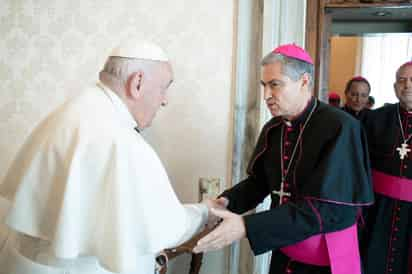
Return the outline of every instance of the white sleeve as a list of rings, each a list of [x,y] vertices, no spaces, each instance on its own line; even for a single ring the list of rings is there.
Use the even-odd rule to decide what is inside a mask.
[[[203,229],[207,222],[208,216],[208,209],[206,205],[201,203],[195,204],[183,204],[184,209],[186,213],[186,219],[185,230],[184,234],[180,237],[174,245],[176,246],[185,242],[189,240]]]

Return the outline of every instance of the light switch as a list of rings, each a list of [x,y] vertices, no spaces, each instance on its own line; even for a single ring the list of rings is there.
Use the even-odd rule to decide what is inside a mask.
[[[207,198],[215,199],[220,193],[221,191],[221,179],[217,177],[200,177],[199,180],[199,200],[201,201]]]

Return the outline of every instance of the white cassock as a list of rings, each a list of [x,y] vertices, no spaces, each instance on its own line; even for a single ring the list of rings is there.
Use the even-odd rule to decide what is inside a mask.
[[[16,158],[0,187],[0,195],[10,202],[0,235],[0,274],[7,274],[105,274],[109,273],[154,274],[155,254],[165,248],[174,246],[187,240],[202,228],[207,218],[207,207],[200,204],[182,205],[176,196],[165,171],[156,153],[135,130],[136,123],[119,97],[101,83],[62,106],[38,125]]]

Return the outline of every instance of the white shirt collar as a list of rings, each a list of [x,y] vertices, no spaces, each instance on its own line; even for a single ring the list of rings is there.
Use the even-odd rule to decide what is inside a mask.
[[[97,86],[100,87],[109,98],[113,104],[116,110],[116,111],[119,115],[121,120],[125,125],[126,127],[133,128],[133,129],[138,128],[138,124],[137,123],[131,114],[126,105],[115,92],[114,92],[108,87],[101,82],[99,82],[101,81],[97,82]]]

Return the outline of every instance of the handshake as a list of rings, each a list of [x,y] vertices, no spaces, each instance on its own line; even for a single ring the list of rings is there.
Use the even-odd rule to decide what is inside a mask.
[[[242,216],[231,212],[227,208],[229,201],[226,197],[222,197],[217,199],[207,199],[202,202],[207,205],[209,212],[207,224],[207,229],[212,229],[211,232],[199,240],[193,250],[194,253],[199,253],[217,250],[229,245],[246,236],[246,231],[244,221]]]
[[[202,203],[206,205],[208,209],[208,218],[205,230],[190,240],[175,248],[165,250],[158,255],[156,259],[157,269],[159,273],[164,274],[167,272],[167,261],[183,253],[201,253],[220,249],[244,237],[245,235],[245,227],[242,216],[231,212],[227,208],[229,201],[227,198],[222,197],[217,199],[205,199]],[[198,273],[200,268],[202,258],[202,254],[196,254],[192,256],[191,271],[190,273]]]

